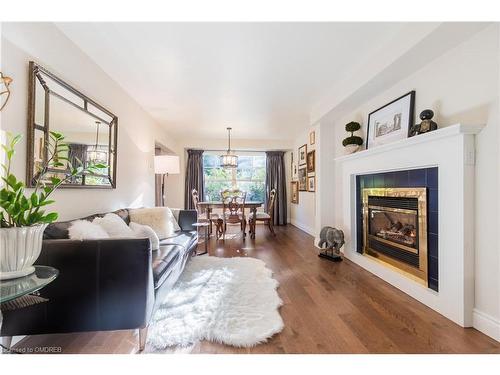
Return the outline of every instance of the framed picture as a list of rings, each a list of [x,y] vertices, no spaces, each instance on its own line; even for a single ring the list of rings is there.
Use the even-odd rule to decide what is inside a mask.
[[[307,153],[307,172],[310,173],[315,172],[315,150],[313,150]]]
[[[291,155],[291,179],[293,180],[297,180],[298,178],[298,172],[297,161],[296,161],[294,156],[294,152],[292,150]]]
[[[315,131],[313,131],[309,133],[309,141],[310,145],[314,145],[315,143]]]
[[[302,145],[304,146],[299,147],[298,152],[299,159],[298,161],[298,165],[301,166],[306,164],[307,150],[307,144]]]
[[[309,176],[307,185],[309,193],[310,192],[315,192],[315,176]]]
[[[297,181],[292,181],[291,184],[291,203],[298,204],[299,202],[299,182]]]
[[[368,122],[366,142],[366,149],[371,148],[396,141],[402,139],[407,138],[414,121],[414,113],[415,91],[411,91],[378,109],[370,113],[368,117]]]
[[[307,174],[306,167],[300,167],[298,170],[298,177],[299,191],[307,191]]]

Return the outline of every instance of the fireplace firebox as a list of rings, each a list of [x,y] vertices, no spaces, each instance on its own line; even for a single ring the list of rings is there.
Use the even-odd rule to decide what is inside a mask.
[[[428,286],[427,239],[427,188],[369,188],[362,190],[363,226],[364,246],[364,255],[374,258],[413,278],[423,284]]]

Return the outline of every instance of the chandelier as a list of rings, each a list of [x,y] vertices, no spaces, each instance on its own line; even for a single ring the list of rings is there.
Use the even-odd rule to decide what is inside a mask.
[[[228,126],[227,131],[228,129],[228,148],[227,153],[220,156],[220,163],[221,167],[226,168],[237,168],[238,164],[238,156],[231,153],[231,132],[232,128]]]
[[[87,160],[92,164],[102,164],[107,162],[108,156],[106,151],[102,150],[100,145],[99,144],[99,130],[101,124],[100,120],[95,122],[96,126],[96,137],[95,144],[91,150],[87,152]]]

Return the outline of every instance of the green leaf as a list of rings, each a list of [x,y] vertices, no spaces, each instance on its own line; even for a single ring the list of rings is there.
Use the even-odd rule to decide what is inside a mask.
[[[32,205],[36,207],[37,205],[38,207],[39,202],[38,195],[34,192],[33,192],[30,198],[31,202]]]
[[[58,140],[64,139],[64,137],[61,133],[53,131],[50,131],[50,135],[53,139]]]
[[[38,203],[38,207],[40,207],[45,206],[50,204],[55,203],[55,200],[43,200]]]
[[[50,213],[45,216],[41,217],[41,219],[40,220],[45,223],[50,223],[56,221],[58,217],[58,214],[54,212]]]
[[[11,148],[14,148],[17,143],[21,140],[22,136],[22,134],[19,134],[17,135],[12,139],[11,144]]]
[[[51,177],[50,180],[53,185],[56,185],[60,183],[61,181],[61,179],[56,177]]]

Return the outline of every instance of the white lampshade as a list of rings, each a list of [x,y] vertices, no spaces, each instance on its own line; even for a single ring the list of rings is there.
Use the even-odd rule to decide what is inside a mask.
[[[238,164],[238,158],[236,155],[230,154],[220,155],[220,163],[221,167],[226,168],[237,168]]]
[[[154,157],[154,169],[156,174],[180,174],[179,156],[175,155],[158,155]]]

